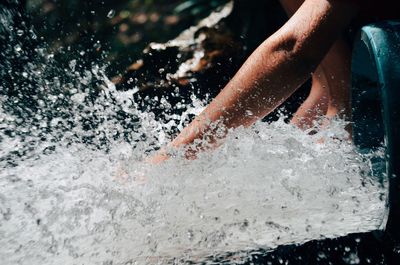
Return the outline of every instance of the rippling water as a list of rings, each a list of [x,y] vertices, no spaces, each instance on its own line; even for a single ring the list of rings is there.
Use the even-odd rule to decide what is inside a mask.
[[[80,69],[78,61],[71,61],[68,66],[60,66],[45,47],[34,48],[35,59],[30,56],[18,39],[18,30],[34,32],[11,24],[10,14],[3,12],[0,18],[10,37],[10,43],[2,54],[6,58],[27,61],[18,70],[3,62],[2,79],[10,75],[16,79],[11,83],[3,83],[0,98],[0,255],[3,264],[156,264],[212,261],[211,257],[233,252],[232,263],[246,261],[246,255],[240,253],[273,248],[280,245],[374,230],[382,227],[386,213],[385,206],[386,194],[385,183],[374,161],[383,155],[379,151],[369,154],[359,154],[347,140],[348,136],[341,121],[335,121],[327,128],[311,135],[283,122],[283,118],[273,124],[259,123],[248,129],[240,128],[230,132],[224,144],[213,152],[204,152],[194,161],[185,160],[180,153],[161,165],[151,165],[142,161],[152,152],[170,140],[172,129],[182,129],[187,116],[201,111],[205,104],[193,97],[193,102],[178,106],[185,109],[183,116],[167,116],[164,121],[156,121],[151,113],[140,112],[132,98],[134,90],[119,93],[103,73],[103,67],[95,64],[89,69]],[[167,108],[177,108],[160,99],[158,103]]]

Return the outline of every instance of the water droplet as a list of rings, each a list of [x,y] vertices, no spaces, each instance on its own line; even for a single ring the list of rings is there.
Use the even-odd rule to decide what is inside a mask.
[[[395,245],[397,246],[394,246],[393,251],[394,253],[399,254],[400,254],[400,246],[399,245]]]
[[[107,17],[109,18],[113,18],[115,15],[115,11],[116,10],[112,9],[108,12]]]
[[[72,60],[69,62],[69,66],[72,71],[75,71],[76,64],[77,64],[76,60]]]
[[[30,32],[30,36],[33,40],[37,39],[37,35],[31,30]]]
[[[14,46],[14,50],[17,52],[20,52],[22,50],[21,46],[17,44],[18,45]]]
[[[327,257],[325,253],[323,252],[319,252],[318,254],[318,258],[322,259],[326,259]]]
[[[101,45],[99,41],[98,41],[92,46],[97,50],[99,50],[101,47]]]
[[[18,36],[22,36],[24,33],[24,31],[22,30],[17,30],[17,34]]]
[[[358,253],[350,253],[348,257],[344,257],[343,260],[345,263],[350,264],[359,264],[360,262],[360,260],[357,254]]]
[[[248,110],[245,111],[246,116],[253,116],[254,115],[252,111]]]

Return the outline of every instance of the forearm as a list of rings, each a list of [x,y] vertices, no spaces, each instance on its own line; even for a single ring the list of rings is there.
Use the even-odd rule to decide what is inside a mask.
[[[210,124],[219,120],[225,128],[234,128],[241,125],[248,126],[269,113],[278,106],[298,88],[309,76],[352,17],[352,11],[344,8],[339,4],[333,7],[329,1],[316,1],[310,0],[305,2],[291,19],[276,33],[259,46],[256,51],[252,54],[234,77],[221,92],[211,103],[170,145],[174,147],[192,143],[196,139],[200,139],[206,134],[212,132]],[[209,141],[213,142],[216,140],[211,137]]]
[[[187,127],[182,132],[173,142],[172,146],[176,147],[185,144],[192,143],[194,139],[202,138],[204,134],[210,131],[210,124],[219,121],[225,128],[233,128],[241,125],[248,126],[252,124],[257,120],[265,116],[279,105],[301,84],[308,78],[312,66],[307,66],[295,57],[292,52],[284,47],[286,45],[277,43],[273,40],[267,40],[252,54],[234,77],[221,92],[199,116]]]

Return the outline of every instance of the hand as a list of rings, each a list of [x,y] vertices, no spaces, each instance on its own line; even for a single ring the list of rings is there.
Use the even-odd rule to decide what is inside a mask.
[[[146,163],[153,164],[160,164],[170,158],[169,154],[164,150],[166,149],[160,149],[158,152],[145,160]]]
[[[142,172],[139,171],[139,172],[135,170],[134,172],[128,173],[128,171],[123,164],[119,163],[117,166],[115,174],[113,175],[113,179],[118,182],[122,184],[126,184],[128,182],[132,182],[138,185],[144,185],[147,181],[148,177]]]

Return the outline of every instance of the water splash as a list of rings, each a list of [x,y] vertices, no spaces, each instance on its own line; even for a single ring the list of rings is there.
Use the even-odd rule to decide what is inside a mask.
[[[270,125],[258,123],[252,130],[239,129],[228,136],[227,142],[215,152],[202,154],[196,161],[188,161],[177,157],[160,166],[148,165],[138,160],[139,156],[128,143],[116,142],[108,153],[101,150],[91,150],[80,144],[57,148],[53,153],[37,159],[29,159],[0,173],[1,205],[2,220],[0,228],[2,249],[0,254],[8,265],[19,262],[25,264],[33,263],[48,264],[62,262],[100,263],[109,260],[117,264],[132,260],[149,264],[162,263],[177,258],[198,261],[207,256],[253,249],[270,249],[282,244],[299,243],[309,240],[377,229],[381,224],[385,209],[383,188],[367,175],[371,173],[363,157],[355,153],[349,144],[338,141],[316,144],[314,138],[282,122]]]
[[[197,262],[212,262],[212,257],[229,253],[239,253],[229,261],[241,264],[247,257],[239,252],[273,248],[279,245],[373,230],[380,228],[385,216],[386,185],[379,174],[381,151],[370,154],[359,154],[347,140],[348,136],[341,121],[333,121],[331,126],[313,135],[280,121],[271,124],[259,123],[248,129],[239,128],[230,132],[224,144],[213,152],[202,152],[194,162],[184,159],[181,150],[165,163],[157,166],[146,164],[143,159],[173,137],[172,131],[183,128],[188,117],[201,111],[205,103],[193,97],[191,102],[177,106],[170,106],[160,97],[156,102],[166,108],[184,108],[183,115],[167,115],[164,122],[156,121],[152,113],[141,112],[133,98],[136,89],[118,92],[105,75],[103,66],[94,64],[85,69],[79,61],[70,61],[68,65],[60,65],[43,45],[33,49],[33,57],[29,56],[18,30],[10,30],[11,12],[0,17],[2,32],[8,32],[12,45],[2,52],[3,58],[25,58],[25,64],[11,75],[15,81],[3,84],[0,94],[0,237],[2,264],[155,264]],[[10,75],[11,61],[2,61],[2,78]]]

